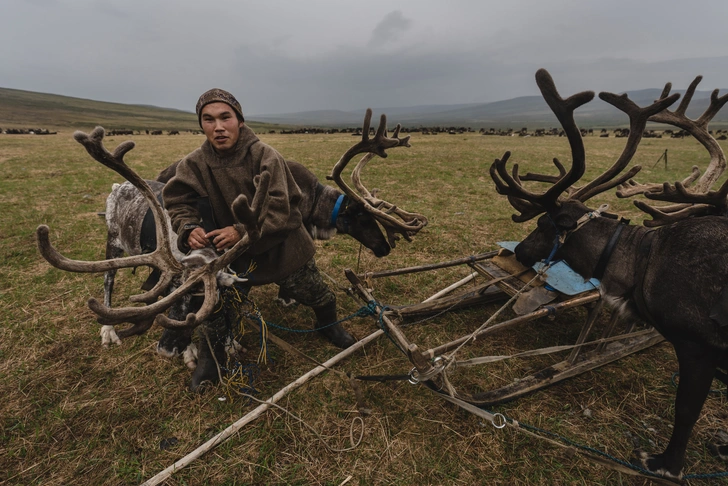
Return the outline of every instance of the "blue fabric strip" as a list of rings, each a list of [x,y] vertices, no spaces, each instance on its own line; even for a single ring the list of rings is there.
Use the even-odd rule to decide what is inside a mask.
[[[331,217],[331,226],[335,228],[339,212],[345,196],[344,194],[341,194],[338,198],[335,204]]]

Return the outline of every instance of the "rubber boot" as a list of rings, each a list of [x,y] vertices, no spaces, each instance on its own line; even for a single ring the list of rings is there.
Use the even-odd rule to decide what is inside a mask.
[[[339,324],[330,324],[337,321],[336,302],[320,307],[313,308],[317,318],[315,329],[333,344],[338,347],[344,349],[349,347],[355,343],[356,339]]]
[[[193,392],[201,393],[211,386],[217,384],[220,380],[220,375],[225,373],[225,368],[227,364],[227,355],[225,347],[225,341],[227,338],[227,330],[224,324],[224,319],[217,319],[196,328],[199,340],[198,345],[198,363],[192,375],[189,389]]]

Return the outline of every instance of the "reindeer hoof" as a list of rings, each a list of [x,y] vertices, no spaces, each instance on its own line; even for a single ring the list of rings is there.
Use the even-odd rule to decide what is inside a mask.
[[[665,460],[662,454],[656,455],[652,455],[640,450],[634,450],[635,459],[631,463],[655,474],[669,479],[680,480],[683,474],[682,468],[676,471],[670,469]]]
[[[101,328],[100,333],[102,340],[102,345],[107,348],[112,344],[121,345],[121,340],[117,335],[115,331],[113,326],[109,325],[103,325]]]
[[[709,444],[708,448],[711,454],[717,458],[724,461],[728,461],[728,445],[724,444]]]

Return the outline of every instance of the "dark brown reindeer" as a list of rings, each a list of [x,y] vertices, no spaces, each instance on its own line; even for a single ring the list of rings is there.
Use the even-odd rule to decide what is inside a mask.
[[[172,233],[168,224],[155,224],[157,248],[151,253],[91,262],[71,260],[58,253],[48,240],[48,227],[42,224],[37,231],[38,246],[41,253],[52,265],[65,270],[77,272],[101,272],[139,266],[152,266],[160,272],[160,280],[146,293],[130,297],[130,301],[148,304],[140,307],[111,308],[110,302],[100,303],[94,298],[89,299],[89,307],[99,316],[98,321],[105,326],[116,326],[123,323],[131,323],[132,327],[119,331],[119,336],[124,337],[143,333],[155,322],[168,329],[192,329],[209,316],[216,303],[218,275],[259,237],[259,224],[265,214],[267,187],[263,180],[250,207],[244,198],[234,204],[233,211],[247,230],[246,236],[226,253],[194,270],[177,288],[170,292],[170,285],[180,280],[185,269],[172,249]],[[359,177],[362,169],[374,154],[387,157],[386,150],[398,146],[409,146],[409,137],[399,138],[399,124],[391,137],[387,137],[386,118],[383,114],[373,140],[368,137],[372,111],[367,109],[362,140],[347,151],[337,163],[330,176],[345,191],[347,196],[363,206],[386,229],[388,245],[393,247],[401,235],[408,240],[426,225],[426,218],[416,213],[409,213],[375,197],[360,185]],[[153,213],[155,223],[168,220],[152,188],[123,162],[124,155],[135,146],[133,142],[125,142],[119,145],[112,154],[103,147],[103,129],[99,127],[89,135],[79,132],[74,135],[94,159],[121,174],[142,194]],[[181,301],[200,284],[204,285],[205,299],[199,311],[187,313],[184,309],[166,316],[163,312]],[[361,153],[366,153],[352,173],[352,179],[362,194],[357,194],[341,180],[341,173],[352,157]]]
[[[635,315],[652,325],[674,346],[679,364],[680,379],[676,395],[674,430],[667,448],[660,454],[637,453],[636,463],[656,474],[674,478],[682,477],[687,444],[714,377],[726,377],[720,370],[728,366],[728,248],[728,217],[708,216],[678,219],[675,212],[663,212],[653,207],[650,214],[665,215],[661,222],[673,223],[655,229],[628,225],[616,217],[590,209],[583,203],[595,195],[625,183],[639,170],[639,165],[624,175],[619,175],[632,158],[648,120],[663,121],[677,126],[686,125],[697,132],[707,131],[707,123],[720,109],[728,98],[713,96],[710,107],[697,122],[684,117],[685,102],[674,114],[666,110],[680,95],[669,96],[668,88],[652,106],[641,108],[624,96],[601,92],[599,97],[630,115],[630,134],[622,154],[612,167],[581,189],[572,187],[583,175],[585,168],[585,153],[582,139],[573,118],[574,110],[593,98],[593,92],[579,93],[564,100],[560,97],[550,76],[545,70],[538,70],[536,79],[544,98],[566,131],[571,148],[573,162],[568,172],[554,159],[561,175],[555,177],[538,175],[519,177],[517,164],[510,175],[506,169],[509,152],[491,165],[490,172],[498,193],[505,195],[520,214],[512,216],[515,221],[525,221],[543,213],[536,228],[516,249],[516,258],[528,267],[554,253],[553,258],[564,260],[585,278],[599,277],[604,298],[622,313]],[[724,208],[728,184],[716,192],[690,194],[679,183],[646,192],[647,197],[682,204],[681,216],[711,213],[715,203]],[[553,182],[552,186],[543,193],[530,192],[521,183],[527,178]],[[722,152],[717,144],[703,144],[709,146],[712,161],[721,159]]]

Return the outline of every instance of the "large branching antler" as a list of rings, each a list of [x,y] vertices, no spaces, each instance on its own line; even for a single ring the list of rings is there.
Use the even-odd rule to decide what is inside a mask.
[[[642,138],[648,119],[662,112],[679,98],[678,94],[663,96],[652,104],[646,107],[640,107],[630,100],[626,94],[619,95],[602,91],[599,96],[602,100],[616,107],[628,115],[630,120],[629,136],[621,154],[612,166],[585,186],[572,194],[571,198],[584,202],[592,197],[622,184],[631,178],[641,170],[641,166],[635,166],[626,173],[617,177],[626,167],[632,159]]]
[[[146,293],[130,297],[131,301],[149,304],[144,306],[112,308],[91,297],[87,305],[96,313],[101,324],[115,325],[127,322],[134,325],[120,332],[125,336],[139,334],[145,331],[155,322],[165,327],[193,327],[211,314],[217,301],[217,274],[226,268],[261,237],[261,227],[267,211],[270,174],[265,172],[261,177],[251,206],[244,195],[239,196],[232,205],[233,215],[246,227],[246,233],[240,241],[224,254],[192,272],[181,286],[165,297],[158,299],[166,291],[173,280],[180,277],[185,269],[173,255],[164,211],[146,182],[123,162],[123,157],[135,146],[132,141],[123,142],[111,154],[103,145],[104,129],[98,126],[90,135],[77,131],[73,138],[82,143],[92,158],[115,171],[131,182],[145,197],[154,214],[158,246],[153,253],[93,262],[73,260],[61,255],[51,244],[48,237],[49,227],[41,224],[37,230],[38,245],[42,256],[54,266],[64,270],[76,272],[104,272],[108,270],[146,265],[159,269],[162,275],[158,284]],[[203,284],[205,299],[199,311],[187,315],[185,321],[170,320],[163,313],[186,294],[198,289]]]
[[[650,117],[649,121],[668,124],[682,129],[690,134],[704,146],[710,156],[710,162],[701,176],[698,168],[693,166],[691,174],[681,182],[676,182],[674,186],[669,184],[642,184],[631,181],[625,183],[617,194],[621,198],[643,193],[649,199],[675,203],[669,206],[655,207],[641,201],[635,201],[635,205],[654,218],[644,222],[645,226],[654,227],[672,223],[691,216],[711,214],[725,214],[727,205],[725,186],[717,191],[711,191],[710,187],[716,182],[726,168],[726,157],[720,145],[711,134],[708,128],[709,123],[728,101],[728,94],[719,97],[719,89],[712,91],[709,105],[701,116],[694,120],[687,117],[686,111],[703,76],[697,76],[689,86],[679,106],[674,112],[666,109]],[[660,98],[666,98],[672,88],[671,83],[666,83]]]
[[[552,178],[553,184],[546,192],[539,194],[526,190],[523,186],[518,174],[518,165],[514,164],[511,175],[506,169],[507,162],[510,157],[510,152],[506,152],[501,159],[496,159],[490,167],[490,174],[496,186],[496,191],[500,194],[508,196],[509,202],[521,214],[513,214],[512,219],[517,222],[522,222],[555,208],[559,205],[559,197],[584,175],[585,167],[585,151],[581,133],[574,120],[574,111],[579,107],[592,100],[595,92],[589,91],[578,93],[566,99],[561,98],[549,73],[544,69],[539,69],[536,74],[536,81],[544,99],[556,116],[563,128],[570,145],[572,154],[572,164],[569,170],[565,171],[558,160],[554,158],[554,163],[562,174],[560,178]]]
[[[89,301],[89,307],[99,316],[99,323],[113,325],[125,322],[137,322],[156,316],[154,322],[163,327],[172,328],[187,328],[194,327],[211,315],[217,302],[217,274],[225,269],[246,251],[262,236],[261,229],[269,204],[268,191],[270,183],[270,173],[264,172],[261,177],[251,206],[244,195],[238,196],[233,203],[232,210],[237,220],[245,226],[246,232],[242,239],[221,256],[204,265],[190,274],[181,286],[165,297],[154,303],[144,307],[109,308],[92,297]],[[162,313],[187,294],[197,289],[200,283],[204,286],[204,302],[197,312],[188,314],[183,322],[171,319]]]
[[[103,145],[104,129],[98,126],[89,134],[78,131],[74,133],[74,138],[85,147],[92,158],[115,171],[131,182],[144,196],[153,212],[156,223],[157,249],[151,253],[101,261],[82,261],[69,259],[58,252],[49,241],[49,229],[47,225],[40,225],[36,231],[39,250],[42,256],[54,267],[73,272],[103,272],[113,269],[135,267],[145,265],[152,266],[160,270],[161,276],[154,288],[140,295],[131,296],[130,301],[148,303],[154,302],[166,290],[173,279],[181,274],[183,268],[173,255],[170,244],[170,238],[167,226],[163,223],[166,219],[161,205],[146,182],[142,178],[126,165],[123,159],[124,155],[134,148],[134,141],[121,142],[111,154]]]
[[[376,155],[382,158],[387,158],[386,149],[402,146],[409,147],[409,136],[399,139],[400,125],[396,126],[391,137],[387,137],[386,115],[382,114],[379,125],[373,139],[369,138],[372,109],[367,109],[362,130],[362,140],[347,150],[335,165],[327,179],[333,180],[350,199],[360,202],[366,210],[372,214],[385,229],[390,246],[394,248],[400,234],[408,241],[427,224],[427,218],[421,214],[406,211],[373,195],[361,182],[361,169]],[[358,193],[342,180],[341,173],[354,156],[361,153],[367,154],[358,162],[350,178],[357,189]]]

